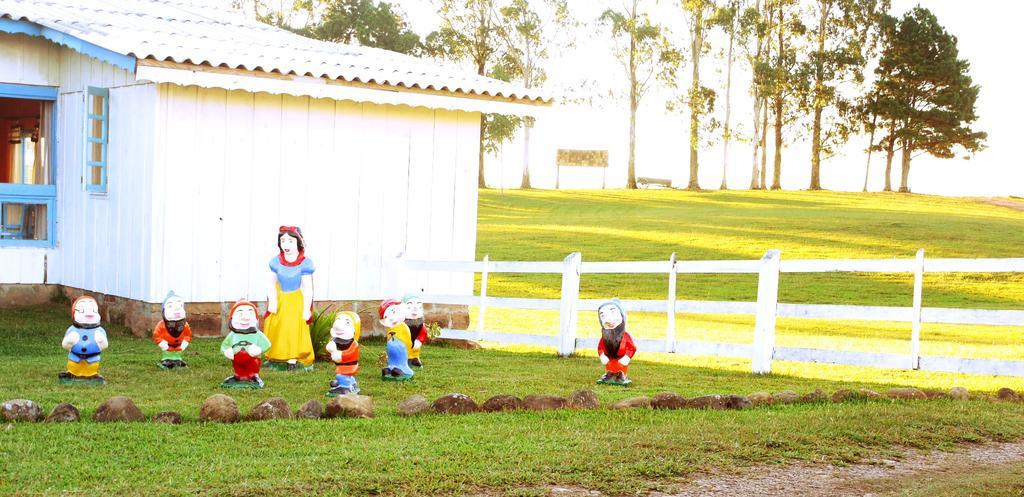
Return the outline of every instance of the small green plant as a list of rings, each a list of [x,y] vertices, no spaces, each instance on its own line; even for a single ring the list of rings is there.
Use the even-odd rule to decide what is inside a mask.
[[[440,337],[442,328],[440,324],[436,322],[431,322],[426,324],[428,335],[431,339]]]
[[[331,329],[339,311],[335,310],[333,306],[328,306],[319,310],[315,310],[312,317],[312,321],[309,327],[312,344],[317,358],[324,360],[330,359],[325,348],[331,337]]]

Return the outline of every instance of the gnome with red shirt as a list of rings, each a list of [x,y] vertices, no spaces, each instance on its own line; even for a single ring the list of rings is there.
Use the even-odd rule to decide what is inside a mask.
[[[630,363],[637,350],[632,338],[626,330],[626,314],[617,298],[601,305],[598,309],[598,314],[602,329],[602,335],[598,345],[598,355],[607,372],[596,382],[600,384],[627,385],[631,383],[626,374]]]

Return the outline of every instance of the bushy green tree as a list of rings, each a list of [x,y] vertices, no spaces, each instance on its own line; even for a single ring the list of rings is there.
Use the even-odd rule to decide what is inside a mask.
[[[969,76],[969,63],[959,57],[956,37],[948,33],[928,9],[916,7],[901,18],[892,37],[888,39],[876,71],[878,77],[872,95],[879,117],[891,123],[890,140],[897,142],[902,152],[900,192],[910,192],[908,182],[911,162],[915,152],[926,153],[939,158],[952,158],[959,148],[971,154],[981,149],[988,134],[972,129],[972,125],[977,119],[976,102],[980,89]]]

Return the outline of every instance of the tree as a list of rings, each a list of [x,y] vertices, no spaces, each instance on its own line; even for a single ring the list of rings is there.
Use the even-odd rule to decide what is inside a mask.
[[[599,18],[599,22],[609,27],[615,46],[613,50],[616,57],[623,65],[629,87],[629,111],[630,115],[627,181],[627,188],[636,189],[635,157],[636,143],[636,114],[640,101],[650,87],[652,78],[661,65],[666,64],[677,66],[681,58],[679,53],[669,48],[663,34],[662,27],[652,22],[647,14],[640,9],[641,0],[627,0],[620,9],[606,9]]]
[[[387,2],[368,0],[332,0],[327,2],[320,23],[298,30],[299,34],[322,40],[379,48],[407,54],[420,55],[424,49],[419,36],[409,29],[404,13]]]
[[[894,34],[886,44],[876,72],[878,76],[874,89],[880,117],[892,123],[889,139],[898,143],[902,151],[900,192],[909,192],[908,181],[913,152],[927,153],[938,158],[953,158],[956,150],[961,148],[970,154],[982,149],[987,134],[970,128],[977,119],[976,102],[980,89],[969,76],[969,62],[959,58],[956,37],[948,33],[929,10],[917,6],[901,18]]]
[[[771,190],[781,189],[782,152],[784,146],[783,137],[783,128],[792,118],[788,112],[790,104],[789,97],[799,90],[795,87],[800,81],[796,72],[796,48],[792,40],[805,31],[797,13],[797,0],[766,0],[774,17],[774,33],[777,43],[774,48],[775,54],[775,64],[771,66],[766,84],[765,95],[771,100],[774,117],[774,169]]]
[[[571,21],[565,0],[542,0],[547,16],[543,16],[530,6],[529,0],[512,0],[510,4],[501,7],[499,11],[503,21],[499,28],[499,35],[504,44],[504,53],[498,63],[510,79],[518,79],[524,88],[533,88],[546,80],[544,64],[548,59],[551,48],[560,45],[564,47],[569,44],[567,39]],[[532,118],[526,116],[523,120],[523,133],[524,143],[522,189],[531,189],[529,162],[530,138],[533,123]]]
[[[752,74],[750,90],[753,100],[752,168],[750,186],[751,190],[765,188],[766,148],[767,106],[766,91],[770,74],[770,61],[772,23],[773,18],[767,0],[755,0],[754,6],[745,9],[739,19],[739,38]],[[759,152],[760,156],[760,175],[758,164]]]
[[[494,63],[500,56],[501,41],[499,37],[499,25],[502,20],[495,0],[439,0],[439,13],[441,20],[440,29],[428,35],[426,45],[428,53],[451,60],[472,62],[478,76],[487,76],[508,77],[508,74],[490,72]],[[517,118],[506,116],[498,117],[481,114],[480,118],[478,166],[479,171],[478,186],[486,189],[484,170],[485,151],[496,149],[497,144],[511,137],[518,122]]]
[[[873,152],[881,149],[881,145],[876,145],[875,138],[878,128],[878,107],[879,103],[876,99],[876,95],[872,91],[862,97],[860,105],[856,109],[855,116],[869,132],[865,173],[862,191],[867,193],[870,174],[870,165]],[[897,20],[886,13],[888,3],[885,9],[878,10],[875,21],[869,29],[874,29],[874,36],[869,36],[866,51],[869,57],[875,57],[888,40],[894,33]],[[893,152],[893,144],[887,141],[887,157],[885,191],[891,191],[890,175]]]
[[[726,52],[727,65],[725,96],[725,114],[723,132],[723,152],[722,179],[719,190],[728,190],[727,180],[730,142],[732,137],[731,120],[732,72],[734,61],[734,48],[737,43],[744,44],[745,40],[742,38],[749,33],[740,27],[741,0],[728,0],[728,3],[721,7],[717,8],[710,23],[724,30],[728,37],[728,48]]]
[[[691,190],[699,190],[699,163],[698,152],[700,145],[700,131],[702,124],[701,116],[709,113],[713,110],[715,95],[713,90],[700,84],[700,67],[702,55],[708,51],[709,47],[706,38],[706,30],[716,7],[712,0],[680,0],[689,27],[690,43],[691,85],[686,99],[690,113],[689,160],[689,179],[687,188]]]
[[[830,155],[837,146],[845,142],[856,128],[857,116],[853,99],[842,87],[859,85],[864,81],[863,69],[867,63],[868,37],[874,33],[873,25],[878,21],[877,12],[888,10],[888,0],[814,0],[810,12],[812,18],[806,33],[809,44],[814,47],[800,66],[798,74],[807,81],[797,87],[803,90],[799,96],[802,110],[811,114],[811,174],[809,190],[821,190],[820,168],[823,154]]]

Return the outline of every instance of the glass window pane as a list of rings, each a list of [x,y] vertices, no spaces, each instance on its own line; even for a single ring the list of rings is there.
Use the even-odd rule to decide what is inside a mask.
[[[91,106],[90,113],[97,115],[103,115],[103,107],[104,97],[97,95],[91,95]]]
[[[46,240],[48,235],[47,204],[0,203],[0,239],[9,240]]]
[[[98,139],[104,139],[103,126],[104,122],[99,120],[94,120],[90,119],[91,124],[90,129],[90,137]]]
[[[93,166],[89,169],[91,169],[91,173],[90,184],[94,185],[98,185],[102,184],[102,166]]]
[[[99,143],[89,143],[90,147],[90,151],[89,160],[95,162],[103,162],[103,144]]]

